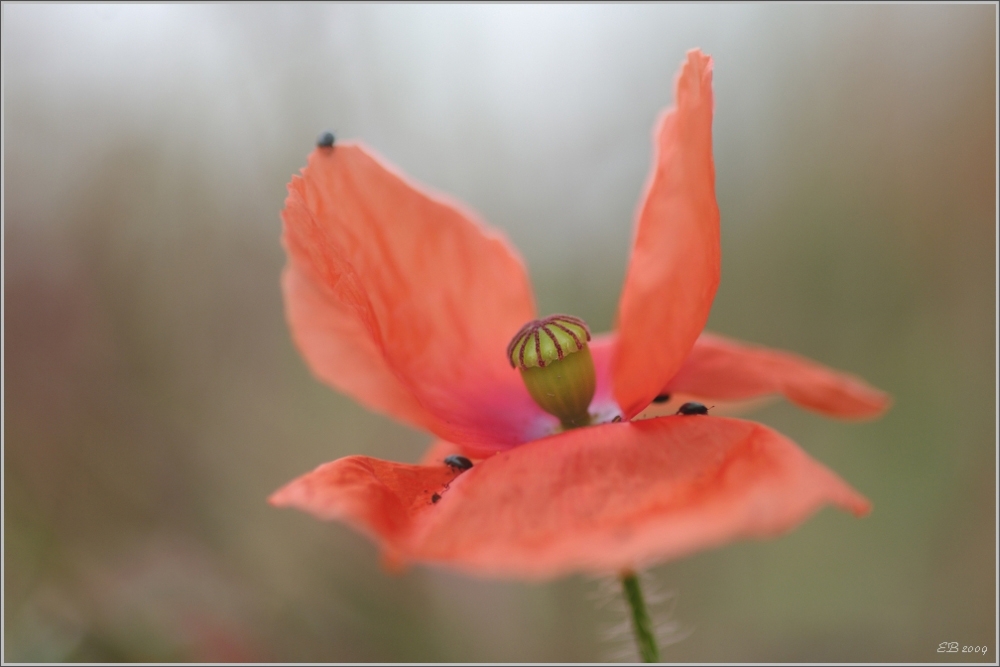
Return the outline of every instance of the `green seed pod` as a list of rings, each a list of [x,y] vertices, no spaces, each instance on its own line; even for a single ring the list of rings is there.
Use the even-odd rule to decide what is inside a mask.
[[[596,389],[596,376],[593,361],[587,343],[590,339],[590,333],[585,323],[578,318],[565,315],[554,315],[544,319],[528,322],[512,339],[507,350],[508,359],[513,367],[519,368],[524,382],[531,396],[542,409],[559,418],[565,429],[588,425],[591,419],[588,409]]]

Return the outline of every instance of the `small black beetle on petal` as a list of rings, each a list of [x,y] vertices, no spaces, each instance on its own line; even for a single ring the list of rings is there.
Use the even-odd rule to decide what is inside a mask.
[[[436,503],[440,501],[441,497],[441,495],[437,493],[434,493],[431,498],[432,503],[436,504]]]
[[[333,148],[335,141],[335,135],[331,132],[327,131],[320,135],[317,141],[317,147],[322,148]]]
[[[466,457],[459,455],[450,455],[443,460],[445,464],[454,469],[463,472],[473,467],[473,463]]]
[[[696,415],[708,415],[708,408],[703,404],[695,402],[687,402],[680,406],[680,407],[676,414],[685,416]]]
[[[654,398],[652,402],[659,404],[669,401],[671,397],[670,394],[660,394]]]

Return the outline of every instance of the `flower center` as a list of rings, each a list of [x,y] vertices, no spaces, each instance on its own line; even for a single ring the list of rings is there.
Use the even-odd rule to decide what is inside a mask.
[[[529,394],[542,409],[558,418],[565,429],[589,425],[591,418],[588,409],[596,389],[596,377],[592,357],[587,344],[591,337],[588,327],[581,319],[566,315],[554,315],[540,320],[534,320],[524,325],[512,339],[507,349],[507,356],[512,367],[519,368]]]

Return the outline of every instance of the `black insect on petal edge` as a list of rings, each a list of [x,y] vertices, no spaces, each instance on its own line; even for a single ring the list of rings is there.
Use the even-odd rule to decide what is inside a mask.
[[[459,455],[452,455],[444,458],[444,463],[453,469],[463,472],[473,467],[473,463],[466,457]]]
[[[680,407],[676,414],[679,415],[689,416],[694,415],[708,415],[708,408],[703,404],[695,402],[687,402]]]
[[[327,131],[320,135],[317,140],[317,147],[322,148],[332,148],[335,143],[335,135],[331,132]]]

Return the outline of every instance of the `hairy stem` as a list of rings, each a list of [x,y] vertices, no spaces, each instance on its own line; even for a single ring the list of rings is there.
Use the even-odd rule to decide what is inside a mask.
[[[660,657],[650,618],[643,597],[637,575],[631,571],[622,572],[621,579],[624,595],[631,609],[632,624],[638,649],[643,662],[650,663],[660,662]]]

